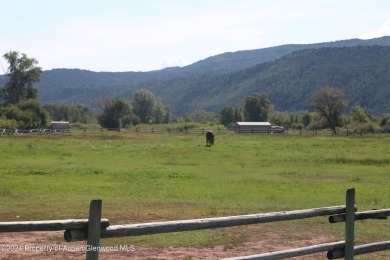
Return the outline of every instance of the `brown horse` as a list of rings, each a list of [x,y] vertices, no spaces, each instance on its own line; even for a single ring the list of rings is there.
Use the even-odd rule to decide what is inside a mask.
[[[215,138],[213,131],[209,130],[206,133],[206,146],[213,146],[214,144],[214,136]]]

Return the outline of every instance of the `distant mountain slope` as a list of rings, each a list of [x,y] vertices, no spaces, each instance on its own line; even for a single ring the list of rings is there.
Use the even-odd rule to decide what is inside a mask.
[[[299,109],[307,109],[307,100],[313,91],[326,85],[344,88],[350,107],[357,104],[371,109],[376,113],[381,114],[390,113],[389,101],[390,81],[388,71],[390,67],[390,59],[389,54],[390,36],[369,40],[362,40],[356,39],[326,43],[299,45],[285,45],[262,49],[220,54],[181,68],[177,67],[148,72],[95,72],[77,69],[56,69],[42,72],[41,81],[38,85],[40,90],[40,98],[43,103],[84,103],[96,108],[96,98],[106,95],[116,97],[131,98],[133,91],[142,87],[148,88],[162,98],[163,102],[170,106],[175,115],[181,115],[201,109],[212,111],[216,111],[225,105],[241,105],[245,97],[259,91],[266,93],[278,110],[292,111]],[[4,81],[4,77],[0,77],[0,85]]]
[[[216,111],[225,105],[241,105],[245,97],[256,92],[265,92],[277,109],[281,111],[292,111],[302,109],[308,109],[307,102],[312,92],[326,85],[343,88],[350,106],[359,105],[371,109],[377,114],[383,114],[390,113],[390,52],[390,47],[384,46],[360,46],[349,47],[310,49],[294,52],[272,62],[262,63],[245,70],[222,74],[215,73],[203,74],[186,73],[168,76],[145,73],[99,73],[67,70],[63,71],[53,71],[43,74],[42,82],[47,84],[49,74],[52,78],[51,82],[65,86],[60,88],[47,85],[40,90],[43,103],[86,103],[92,106],[96,105],[96,98],[105,95],[116,97],[131,98],[133,91],[142,87],[146,87],[161,97],[164,103],[169,105],[176,115],[181,115],[198,110]]]
[[[230,89],[242,89],[242,97],[257,91],[265,92],[279,111],[292,111],[302,109],[307,109],[307,102],[313,92],[326,85],[342,88],[349,103],[349,108],[358,105],[371,109],[378,114],[390,113],[390,72],[390,47],[370,46],[362,47],[326,48],[307,50],[295,52],[265,66],[259,65],[246,71],[247,75],[244,79]]]
[[[390,62],[390,47],[382,46],[360,46],[352,47],[311,49],[294,52],[272,62],[260,64],[246,70],[224,75],[212,75],[178,79],[149,86],[177,111],[187,113],[199,109],[215,111],[226,105],[241,105],[245,97],[256,92],[265,92],[278,111],[291,111],[303,109],[308,109],[308,100],[314,91],[326,85],[342,88],[349,103],[349,108],[357,104],[370,109],[377,114],[383,114],[390,113]]]
[[[183,68],[192,72],[202,73],[215,72],[230,72],[248,68],[261,63],[272,61],[295,51],[307,49],[315,49],[329,47],[342,47],[365,46],[381,45],[382,46],[390,46],[390,36],[366,40],[356,39],[344,40],[331,42],[308,44],[290,44],[273,47],[252,50],[248,50],[225,53],[210,57],[187,66]]]

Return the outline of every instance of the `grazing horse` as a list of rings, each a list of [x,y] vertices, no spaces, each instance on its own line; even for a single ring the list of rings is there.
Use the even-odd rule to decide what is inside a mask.
[[[214,135],[213,131],[209,130],[206,133],[206,146],[212,146],[214,143]]]

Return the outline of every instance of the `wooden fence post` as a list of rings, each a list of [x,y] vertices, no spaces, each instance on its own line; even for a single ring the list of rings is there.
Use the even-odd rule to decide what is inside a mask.
[[[100,239],[101,221],[102,200],[93,200],[90,205],[90,209],[88,226],[87,245],[86,259],[89,260],[98,260],[99,256]]]
[[[353,260],[354,258],[354,231],[355,213],[354,208],[355,210],[355,190],[354,188],[352,189],[348,189],[346,193],[346,212],[345,233],[345,259],[348,260]]]

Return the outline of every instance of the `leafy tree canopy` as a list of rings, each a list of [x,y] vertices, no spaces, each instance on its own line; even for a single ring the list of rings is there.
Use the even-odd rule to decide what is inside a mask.
[[[132,112],[132,107],[131,103],[127,100],[123,99],[118,99],[104,98],[99,101],[99,106],[102,112],[98,116],[98,121],[101,126],[108,128],[120,128],[132,123],[134,116]]]
[[[3,118],[5,126],[2,126],[9,128],[9,124],[12,120],[11,128],[26,129],[34,129],[43,127],[48,124],[48,114],[46,110],[42,107],[38,100],[34,99],[25,99],[20,101],[17,105],[9,105],[1,109],[0,110],[0,118]]]
[[[40,80],[41,68],[37,66],[38,62],[35,58],[28,58],[26,54],[21,54],[16,51],[11,51],[3,55],[4,58],[9,64],[6,75],[6,80],[4,86],[0,87],[0,98],[1,102],[4,106],[0,111],[1,122],[5,125],[14,128],[29,129],[42,127],[47,125],[48,114],[37,99],[38,97],[38,89],[32,85]]]
[[[243,121],[242,110],[242,108],[233,107],[229,106],[225,106],[220,110],[219,115],[220,123],[226,126],[227,126],[232,123],[236,122]]]
[[[63,120],[66,121],[73,123],[77,122],[82,123],[88,123],[92,116],[90,113],[90,111],[88,106],[84,104],[73,104],[71,105],[67,104],[48,104],[50,105],[45,105],[44,107],[49,113],[52,120],[59,121]]]
[[[246,121],[255,122],[267,121],[268,119],[268,115],[271,102],[268,99],[264,93],[256,93],[251,96],[246,97],[245,100],[244,108],[245,116]]]
[[[12,104],[14,105],[18,103],[21,99],[30,99],[28,98],[36,99],[38,96],[38,92],[37,88],[33,87],[33,83],[38,82],[42,71],[40,67],[37,66],[38,62],[35,58],[28,58],[25,53],[21,54],[16,51],[12,51],[3,55],[4,59],[9,63],[9,66],[6,75],[7,77],[5,85],[0,89],[0,97],[4,105]]]
[[[347,105],[347,103],[342,96],[344,95],[342,90],[337,88],[333,88],[328,86],[326,86],[313,93],[310,101],[310,105],[313,109],[317,110],[320,116],[326,121],[327,127],[331,128],[336,133],[336,127],[340,126],[341,121],[340,120],[343,112]]]
[[[143,89],[136,90],[133,94],[133,98],[132,103],[133,107],[133,111],[139,118],[142,123],[168,123],[170,119],[170,109],[162,103],[162,101],[149,90],[143,88]]]

